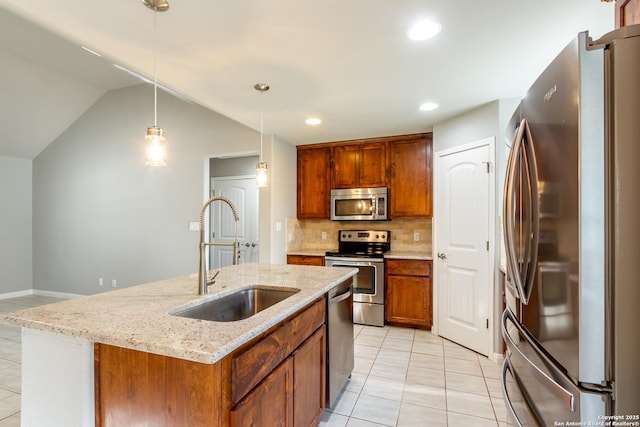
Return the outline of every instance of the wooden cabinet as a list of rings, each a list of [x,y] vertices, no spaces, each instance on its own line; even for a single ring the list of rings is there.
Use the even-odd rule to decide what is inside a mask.
[[[325,266],[325,260],[324,256],[297,255],[287,255],[287,264],[304,265]]]
[[[328,146],[315,147],[297,146],[297,219],[330,219],[330,184],[331,150]]]
[[[382,141],[377,142],[353,143],[336,145],[332,147],[332,153],[331,188],[355,188],[378,187],[386,186],[386,173],[387,169],[386,158],[386,143]]]
[[[632,25],[640,23],[640,0],[617,0],[616,3],[615,21],[616,28]]]
[[[103,344],[95,344],[96,427],[137,425],[202,427],[211,426],[282,426],[307,427],[317,425],[323,415],[326,396],[325,390],[326,372],[326,297],[321,297],[303,309],[213,364],[206,364]]]
[[[402,326],[412,326],[424,328],[432,328],[432,283],[431,278],[432,262],[423,260],[385,259],[386,284],[385,319],[387,323]]]
[[[389,217],[394,218],[415,218],[432,216],[432,134],[417,134],[395,139],[389,142],[390,177],[389,182]]]
[[[255,426],[264,426],[285,427],[293,425],[293,416],[294,412],[293,401],[293,362],[290,357],[275,369],[237,405],[230,411],[230,425],[234,427]]]
[[[323,326],[318,330],[292,355],[293,361],[293,379],[295,394],[293,405],[293,410],[294,427],[306,427],[318,425],[324,413],[326,394],[326,328]]]

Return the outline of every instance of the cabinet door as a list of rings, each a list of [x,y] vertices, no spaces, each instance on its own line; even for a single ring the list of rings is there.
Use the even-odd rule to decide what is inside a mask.
[[[390,206],[389,213],[392,218],[407,217],[411,218],[432,216],[432,139],[430,134],[423,134],[411,139],[391,141],[389,145],[390,169],[389,202]]]
[[[297,219],[330,219],[330,150],[328,147],[314,148],[304,148],[298,147],[297,156]]]
[[[320,421],[324,413],[325,401],[325,371],[326,362],[325,357],[325,326],[321,326],[293,355],[294,373],[294,388],[295,392],[294,403],[294,427],[301,427],[316,426]]]
[[[386,306],[387,312],[387,322],[426,327],[430,327],[431,324],[428,313],[428,293],[427,278],[415,276],[403,276],[389,275],[387,278],[387,295],[388,297]]]
[[[360,146],[359,167],[359,171],[358,175],[360,187],[381,187],[386,186],[387,180],[386,173],[387,169],[386,156],[386,144],[382,142],[364,144]]]
[[[230,412],[230,427],[245,427],[249,426],[258,427],[287,427],[293,425],[293,358],[288,358],[274,370],[239,403]]]
[[[331,188],[353,188],[358,187],[358,166],[359,150],[358,145],[340,145],[332,147],[332,175]]]

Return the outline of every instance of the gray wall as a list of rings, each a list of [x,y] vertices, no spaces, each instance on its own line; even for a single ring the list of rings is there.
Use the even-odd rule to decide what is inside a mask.
[[[29,291],[32,287],[32,160],[0,156],[0,297],[7,296],[15,292]]]
[[[86,295],[109,290],[113,278],[120,287],[196,272],[198,260],[198,233],[188,231],[188,221],[197,221],[208,181],[204,174],[207,159],[232,151],[258,152],[259,146],[259,133],[199,106],[185,102],[159,90],[158,97],[158,125],[166,129],[169,147],[168,166],[161,168],[145,167],[143,144],[145,127],[153,124],[153,98],[151,85],[140,85],[107,93],[33,161],[33,201],[34,265],[33,289]],[[98,287],[98,277],[104,278],[104,287]]]

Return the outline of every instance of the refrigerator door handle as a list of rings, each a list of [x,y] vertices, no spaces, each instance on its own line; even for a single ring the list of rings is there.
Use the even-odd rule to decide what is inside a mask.
[[[516,424],[516,427],[522,427],[524,426],[517,415],[515,410],[511,402],[510,396],[509,396],[506,384],[507,382],[507,372],[510,372],[513,377],[513,371],[509,361],[509,357],[505,357],[502,368],[502,378],[501,382],[503,394],[505,398],[506,406]]]
[[[503,204],[504,216],[504,233],[507,267],[507,275],[512,279],[514,287],[517,291],[517,296],[521,296],[522,290],[521,278],[518,266],[517,257],[513,233],[515,232],[515,203],[514,199],[515,193],[514,183],[517,158],[519,154],[524,130],[522,121],[516,130],[516,133],[513,145],[511,149],[506,172]]]
[[[502,333],[504,338],[508,345],[510,350],[517,352],[519,357],[524,360],[530,372],[550,385],[550,390],[560,401],[564,402],[571,412],[575,412],[575,396],[559,384],[546,373],[533,363],[519,348],[514,340],[508,332],[508,328],[507,321],[510,321],[517,329],[521,337],[525,338],[529,345],[534,348],[535,344],[530,339],[515,319],[513,315],[508,308],[503,312],[502,321]]]
[[[525,130],[523,146],[526,156],[528,193],[528,207],[527,211],[529,220],[527,226],[528,233],[526,242],[527,248],[527,256],[524,261],[526,265],[526,274],[523,278],[524,285],[523,288],[526,299],[522,302],[528,303],[536,273],[537,260],[539,240],[539,183],[535,151],[530,127],[526,119],[523,119]]]

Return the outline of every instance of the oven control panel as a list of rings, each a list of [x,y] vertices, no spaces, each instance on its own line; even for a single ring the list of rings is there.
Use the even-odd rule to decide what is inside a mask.
[[[386,230],[339,230],[339,242],[357,242],[368,243],[372,242],[383,243],[388,243],[390,240],[390,231]]]

